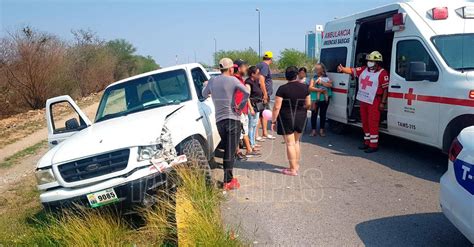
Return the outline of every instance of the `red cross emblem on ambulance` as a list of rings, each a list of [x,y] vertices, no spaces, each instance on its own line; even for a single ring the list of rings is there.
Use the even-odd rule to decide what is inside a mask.
[[[409,89],[408,93],[405,93],[404,98],[405,99],[407,100],[407,105],[412,105],[412,101],[415,101],[416,100],[416,96],[417,95],[413,94],[414,89],[413,88],[409,88]]]

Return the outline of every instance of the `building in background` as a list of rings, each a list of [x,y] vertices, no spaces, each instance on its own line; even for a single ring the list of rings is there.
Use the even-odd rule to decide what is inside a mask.
[[[319,59],[320,51],[322,43],[323,33],[323,26],[321,25],[316,25],[316,27],[314,31],[308,31],[306,35],[305,36],[305,52],[308,58],[315,59]]]

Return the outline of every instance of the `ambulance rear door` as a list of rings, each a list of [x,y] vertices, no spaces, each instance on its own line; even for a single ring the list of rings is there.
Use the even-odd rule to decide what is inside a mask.
[[[349,20],[339,20],[327,23],[323,37],[323,42],[320,55],[320,60],[326,67],[328,73],[328,77],[333,81],[332,95],[327,114],[328,118],[342,123],[348,123],[348,96],[349,86],[352,80],[351,75],[344,74],[336,72],[339,64],[346,66],[351,66],[352,55],[354,47],[355,19]]]

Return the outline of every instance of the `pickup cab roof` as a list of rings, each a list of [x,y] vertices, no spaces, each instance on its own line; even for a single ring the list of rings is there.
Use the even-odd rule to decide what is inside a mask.
[[[173,66],[155,70],[148,72],[136,75],[113,83],[108,86],[106,88],[129,81],[139,78],[141,78],[147,76],[174,70],[182,69],[186,70],[190,68],[195,68],[197,67],[202,68],[203,71],[207,71],[202,67],[202,65],[198,63],[187,63],[189,64],[185,64],[177,65]]]

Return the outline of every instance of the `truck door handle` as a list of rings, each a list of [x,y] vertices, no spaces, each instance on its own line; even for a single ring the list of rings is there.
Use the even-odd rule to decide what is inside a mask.
[[[343,82],[340,82],[339,85],[344,86],[347,84]]]
[[[400,88],[402,87],[399,85],[392,85],[391,88],[401,89]]]
[[[197,122],[203,119],[203,116],[201,116],[197,118],[196,121]]]

